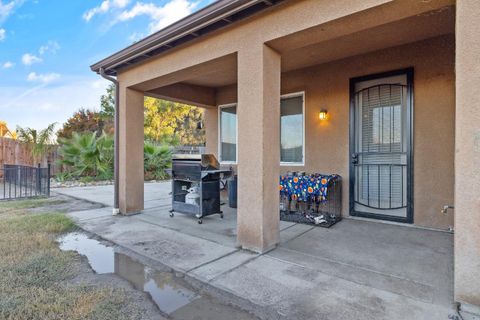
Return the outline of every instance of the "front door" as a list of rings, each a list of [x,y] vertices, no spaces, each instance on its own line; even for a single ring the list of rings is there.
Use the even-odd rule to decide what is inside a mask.
[[[351,129],[350,146],[351,154],[350,177],[350,215],[413,223],[412,188],[412,108],[412,83],[413,73],[410,69],[384,74],[352,79],[351,84]]]

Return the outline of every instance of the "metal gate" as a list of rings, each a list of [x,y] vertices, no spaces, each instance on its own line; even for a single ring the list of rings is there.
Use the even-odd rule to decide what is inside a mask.
[[[353,82],[352,111],[351,162],[351,214],[353,215],[405,222],[412,222],[413,215],[412,210],[411,131],[412,126],[411,107],[411,77],[408,72],[400,72],[389,76],[371,77]]]
[[[21,198],[29,198],[43,196],[50,196],[50,164],[46,168],[17,165],[4,165],[0,170],[0,200],[11,200]]]

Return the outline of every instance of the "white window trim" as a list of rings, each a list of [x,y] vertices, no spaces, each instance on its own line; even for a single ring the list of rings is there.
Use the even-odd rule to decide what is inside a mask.
[[[302,133],[303,137],[302,138],[303,141],[302,146],[302,161],[300,162],[280,162],[280,166],[305,166],[305,147],[306,143],[305,136],[305,126],[306,128],[305,121],[305,91],[301,91],[297,92],[286,94],[280,96],[281,99],[285,98],[302,97],[302,125],[303,123]],[[280,138],[281,140],[281,135],[280,134]],[[279,143],[281,143],[280,139]]]
[[[231,165],[238,165],[238,103],[231,103],[229,104],[218,105],[218,152],[219,160],[220,164]],[[223,161],[221,158],[222,155],[221,151],[221,109],[233,106],[237,106],[236,131],[236,161]],[[300,95],[302,98],[302,121],[303,125],[302,132],[302,136],[303,141],[302,148],[302,162],[280,162],[280,166],[305,166],[305,147],[306,143],[305,136],[305,91],[296,92],[282,95],[281,94],[280,99],[285,98],[299,97]],[[278,142],[281,143],[281,141]]]
[[[218,155],[220,164],[231,165],[237,165],[238,161],[238,109],[237,103],[232,103],[228,104],[218,105]],[[221,111],[223,108],[234,107],[232,106],[237,106],[236,123],[236,161],[224,161],[222,160],[221,139]]]

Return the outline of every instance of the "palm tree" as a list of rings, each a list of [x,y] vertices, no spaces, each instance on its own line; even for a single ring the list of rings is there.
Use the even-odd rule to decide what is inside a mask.
[[[97,138],[95,132],[79,133],[73,131],[72,138],[59,138],[60,148],[58,153],[62,156],[58,163],[70,167],[72,176],[77,178],[84,176],[88,176],[100,179],[100,180],[111,179],[113,175],[113,156],[114,152],[113,137],[104,133]]]
[[[33,157],[38,157],[46,153],[50,150],[51,146],[54,142],[53,136],[56,123],[52,123],[42,130],[38,131],[35,129],[28,127],[23,128],[18,125],[16,131],[18,141],[19,140],[25,143],[29,143],[33,144],[32,153]]]
[[[15,139],[17,138],[16,133],[15,131],[12,132],[8,127],[7,123],[4,121],[0,120],[0,137],[4,137],[8,138]]]

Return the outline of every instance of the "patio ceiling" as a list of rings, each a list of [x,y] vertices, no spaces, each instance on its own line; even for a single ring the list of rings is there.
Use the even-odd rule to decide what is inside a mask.
[[[348,34],[338,37],[317,42],[320,34],[332,28],[332,24],[339,25],[339,20],[334,23],[307,30],[272,41],[267,44],[282,54],[282,71],[285,72],[303,68],[349,57],[418,41],[455,32],[455,10],[452,5],[441,9],[418,15],[376,27]],[[301,46],[297,40],[302,39],[301,43],[307,43],[307,46]]]
[[[282,72],[287,72],[387,48],[397,46],[447,34],[453,34],[455,30],[455,10],[453,6],[447,6],[440,9],[382,25],[356,32],[349,32],[345,26],[349,24],[351,17],[335,21],[331,23],[292,34],[269,42],[268,45],[282,54]],[[237,58],[234,53],[172,74],[137,85],[136,89],[144,91],[147,95],[184,102],[206,107],[215,106],[215,88],[235,85],[237,81]]]

